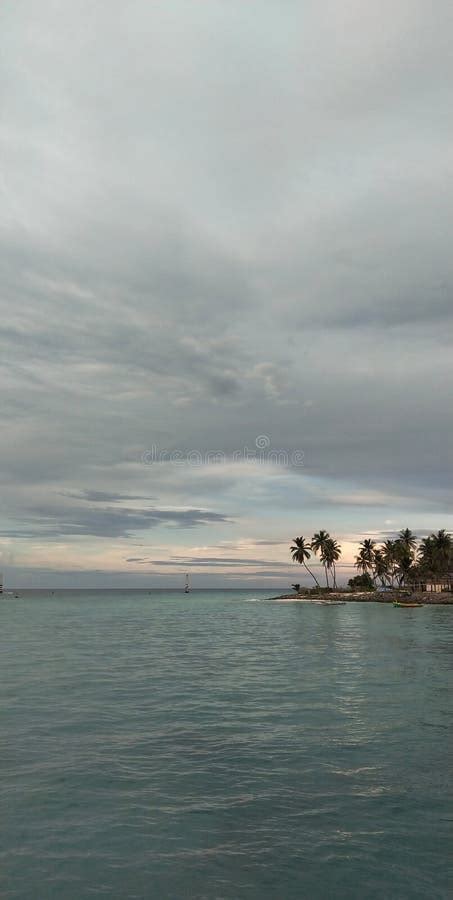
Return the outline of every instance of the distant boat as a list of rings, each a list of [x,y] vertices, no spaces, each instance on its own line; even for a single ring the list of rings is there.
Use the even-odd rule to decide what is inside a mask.
[[[190,585],[189,574],[187,573],[185,577],[185,582],[184,593],[186,593],[186,594],[190,592]]]
[[[16,591],[10,590],[4,590],[3,585],[3,573],[0,573],[0,595],[8,597],[10,597],[14,596],[14,598],[18,598],[18,595]]]

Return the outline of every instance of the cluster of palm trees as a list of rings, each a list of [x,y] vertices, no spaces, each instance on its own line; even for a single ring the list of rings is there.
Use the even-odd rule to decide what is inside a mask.
[[[438,579],[447,577],[453,567],[453,541],[451,536],[444,528],[420,540],[408,527],[400,531],[397,538],[384,541],[382,545],[378,545],[373,539],[365,539],[360,545],[354,566],[364,574],[369,574],[375,585],[379,582],[382,586],[397,587],[428,579]]]
[[[308,566],[306,561],[311,557],[312,552],[316,555],[319,553],[321,563],[323,564],[326,580],[326,587],[330,588],[329,577],[331,572],[333,589],[337,589],[336,574],[336,564],[341,556],[341,548],[337,541],[330,536],[328,532],[324,530],[320,530],[308,541],[302,536],[294,538],[291,548],[292,560],[304,566],[307,571],[315,581],[317,587],[321,587],[315,575]]]
[[[453,538],[444,528],[421,540],[408,528],[401,530],[396,538],[386,540],[381,544],[370,538],[363,540],[359,546],[359,551],[355,559],[355,567],[375,585],[379,584],[384,587],[399,587],[430,579],[436,580],[448,577],[453,570]],[[341,546],[326,530],[320,530],[308,541],[302,536],[294,538],[290,549],[293,561],[303,565],[319,588],[319,581],[307,564],[312,554],[318,555],[324,568],[327,588],[337,588],[336,575],[336,564],[341,556]]]

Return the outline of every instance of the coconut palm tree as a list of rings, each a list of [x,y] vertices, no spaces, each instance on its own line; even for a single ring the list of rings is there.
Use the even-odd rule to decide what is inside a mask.
[[[378,578],[383,588],[388,583],[389,575],[387,562],[382,548],[376,547],[374,550],[374,558],[373,562],[374,568],[374,581],[376,581]]]
[[[418,551],[418,562],[421,569],[427,574],[433,575],[435,568],[435,549],[434,536],[430,535],[422,539]]]
[[[321,530],[314,535],[311,541],[311,548],[316,555],[320,551],[320,559],[324,566],[327,587],[329,587],[328,572],[328,568],[325,559],[325,553],[326,547],[331,539],[329,534],[326,530]]]
[[[397,541],[407,552],[412,553],[415,549],[417,545],[418,538],[414,534],[409,528],[405,528],[400,531]]]
[[[452,537],[444,528],[435,533],[432,533],[428,536],[422,539],[418,551],[418,559],[417,574],[423,579],[430,578],[436,580],[448,577],[453,567],[453,542]]]
[[[381,551],[385,564],[387,572],[386,574],[390,581],[391,586],[394,587],[394,582],[396,575],[397,555],[398,557],[397,546],[397,541],[389,539],[384,542]]]
[[[305,540],[303,536],[293,538],[293,545],[290,549],[293,561],[303,565],[307,571],[314,580],[317,586],[320,587],[319,583],[315,575],[307,565],[306,560],[311,558],[311,549],[309,544]]]
[[[336,576],[336,568],[335,563],[341,558],[341,547],[335,539],[329,537],[325,542],[324,548],[321,552],[321,561],[325,565],[326,571],[331,570],[333,574],[333,585],[334,589],[337,589]]]
[[[408,580],[412,572],[414,560],[413,554],[406,550],[401,549],[398,559],[397,570],[397,574],[399,586],[402,587]]]
[[[431,535],[435,565],[437,570],[436,574],[443,575],[447,574],[451,560],[451,558],[453,551],[453,544],[451,535],[444,529],[442,529]]]
[[[365,539],[359,546],[359,552],[355,560],[355,567],[364,573],[374,573],[374,555],[376,543],[371,539]]]

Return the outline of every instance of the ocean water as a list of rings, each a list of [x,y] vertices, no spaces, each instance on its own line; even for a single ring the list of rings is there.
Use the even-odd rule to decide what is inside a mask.
[[[2,898],[80,900],[87,898],[190,898],[254,900],[405,898],[453,898],[453,703],[453,607],[398,610],[389,605],[352,603],[334,608],[252,601],[265,593],[238,591],[177,593],[163,592],[24,593],[18,601],[5,596],[0,600],[1,693],[0,893]]]

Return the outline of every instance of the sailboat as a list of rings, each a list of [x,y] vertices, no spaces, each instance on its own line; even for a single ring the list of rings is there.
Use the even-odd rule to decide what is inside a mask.
[[[186,573],[185,580],[184,594],[185,592],[186,594],[190,592],[190,586],[189,575],[190,574]]]
[[[8,598],[12,596],[16,599],[20,599],[18,593],[14,590],[4,590],[3,585],[3,573],[0,572],[0,594],[4,597],[8,597]]]

